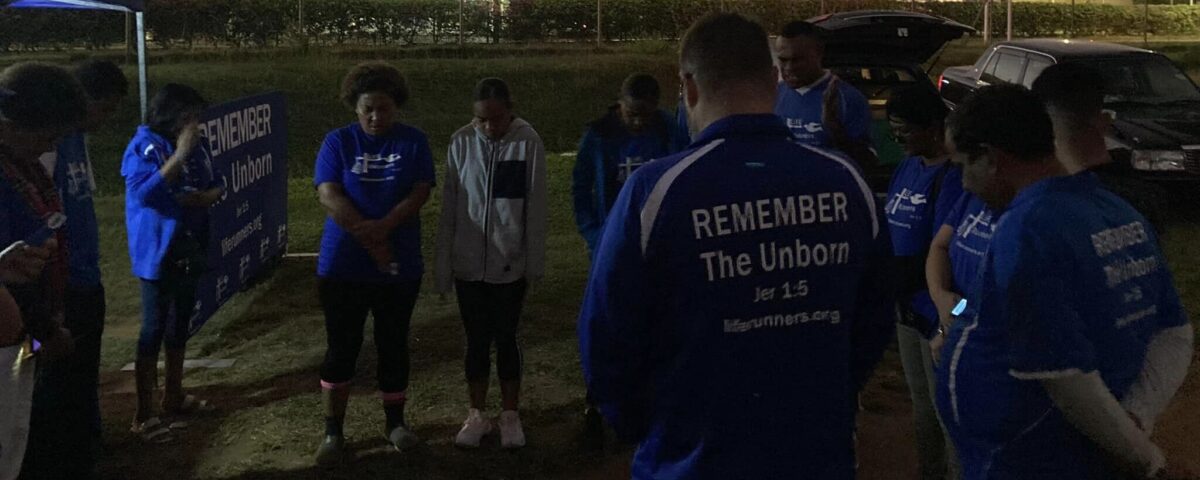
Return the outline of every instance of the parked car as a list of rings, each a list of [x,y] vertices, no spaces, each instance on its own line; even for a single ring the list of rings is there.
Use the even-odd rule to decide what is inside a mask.
[[[825,67],[860,90],[868,99],[873,121],[873,141],[880,161],[879,166],[867,172],[872,188],[878,192],[885,192],[892,173],[897,165],[904,157],[903,149],[894,141],[886,115],[885,106],[893,91],[900,87],[911,85],[923,85],[932,90],[936,88],[923,65],[930,62],[943,48],[946,43],[974,32],[973,28],[948,19],[922,13],[884,10],[863,10],[819,16],[808,20],[826,31]]]
[[[1106,140],[1114,163],[1099,170],[1107,184],[1150,217],[1165,209],[1166,189],[1173,187],[1193,188],[1200,185],[1200,91],[1190,78],[1167,57],[1148,50],[1110,43],[1056,39],[1031,39],[998,43],[987,50],[974,65],[947,68],[937,82],[941,95],[952,108],[981,86],[1004,82],[1030,86],[1042,71],[1053,64],[1067,62],[1084,62],[1104,76],[1106,109],[1114,116],[1113,128]]]

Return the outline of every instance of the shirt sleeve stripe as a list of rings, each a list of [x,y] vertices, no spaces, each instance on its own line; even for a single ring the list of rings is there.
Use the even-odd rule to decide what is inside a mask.
[[[880,227],[874,194],[860,172],[858,168],[847,159],[839,155],[829,151],[804,144],[796,144],[800,146],[825,157],[836,161],[845,167],[851,174],[859,186],[871,214],[873,238],[878,238]]]
[[[718,139],[702,147],[680,161],[669,169],[665,173],[655,184],[640,213],[641,227],[641,250],[644,258],[651,232],[664,199],[670,187],[678,177],[685,170],[705,155],[724,142],[724,139]]]

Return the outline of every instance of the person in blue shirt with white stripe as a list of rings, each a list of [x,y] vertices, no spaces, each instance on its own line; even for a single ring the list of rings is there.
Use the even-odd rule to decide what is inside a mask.
[[[870,131],[871,119],[868,102],[861,92],[823,67],[824,50],[823,29],[805,21],[793,21],[784,26],[776,40],[775,53],[781,75],[775,113],[785,119],[797,142],[814,146],[839,150],[855,160],[862,169],[870,168],[878,162],[872,147]]]
[[[970,315],[953,324],[941,362],[946,366],[939,371],[938,403],[961,459],[966,479],[1029,479],[1196,478],[1168,461],[1151,439],[1144,413],[1160,411],[1182,383],[1192,354],[1193,331],[1151,227],[1128,203],[1101,187],[1094,174],[1070,175],[1056,159],[1052,123],[1041,101],[1022,86],[1004,85],[982,88],[953,113],[948,123],[947,138],[956,162],[964,166],[964,187],[981,198],[993,210],[1002,211],[977,280],[967,299]]]
[[[635,172],[618,195],[597,250],[578,325],[585,380],[594,400],[619,437],[638,444],[632,467],[633,478],[725,479],[742,478],[853,479],[855,397],[891,337],[894,299],[888,292],[888,238],[873,195],[854,163],[840,154],[794,143],[784,121],[773,114],[776,74],[763,26],[738,14],[716,14],[696,22],[682,39],[680,65],[690,123],[702,130],[689,150],[652,162]]]

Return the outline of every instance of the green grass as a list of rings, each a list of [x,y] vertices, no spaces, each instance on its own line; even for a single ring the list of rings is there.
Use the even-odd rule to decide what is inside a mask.
[[[521,328],[526,360],[523,411],[531,447],[511,454],[491,444],[477,452],[457,451],[450,441],[465,413],[466,389],[461,370],[464,338],[456,306],[425,289],[416,308],[411,339],[413,362],[409,418],[428,445],[418,453],[400,456],[386,451],[380,436],[383,417],[373,393],[374,353],[369,339],[364,348],[346,428],[352,447],[361,453],[357,463],[336,473],[317,472],[309,461],[322,429],[317,369],[324,351],[324,329],[315,294],[315,261],[303,259],[285,261],[272,279],[236,297],[190,342],[190,357],[236,358],[233,369],[189,373],[188,387],[221,405],[220,411],[185,433],[182,445],[146,446],[125,433],[132,410],[131,375],[112,372],[132,359],[139,321],[140,301],[137,281],[129,274],[118,164],[125,144],[136,125],[136,101],[131,98],[111,125],[92,137],[93,156],[103,196],[97,200],[109,310],[103,357],[107,455],[102,468],[113,478],[224,478],[257,479],[330,478],[620,478],[624,457],[581,452],[574,444],[583,392],[573,329],[588,265],[582,241],[574,230],[569,195],[572,155],[550,154],[550,220],[547,277],[531,288]],[[283,90],[289,101],[289,243],[292,252],[316,252],[323,216],[310,184],[313,158],[325,132],[352,121],[354,115],[336,99],[341,77],[357,60],[387,58],[407,74],[414,98],[405,109],[404,120],[428,132],[440,170],[448,135],[470,119],[470,93],[475,81],[486,76],[504,77],[513,86],[520,112],[542,134],[549,152],[572,152],[585,123],[602,112],[627,74],[643,70],[659,77],[670,109],[676,84],[670,44],[651,42],[602,50],[581,46],[498,48],[473,53],[354,50],[300,54],[293,52],[192,52],[158,55],[150,73],[154,83],[181,82],[193,84],[215,102],[273,89]],[[1193,216],[1180,219],[1166,240],[1168,254],[1189,311],[1200,312],[1200,268],[1194,260],[1200,253],[1200,226]],[[936,67],[972,62],[983,46],[969,42],[952,46]],[[432,236],[439,207],[440,190],[423,211],[425,259],[432,259]],[[905,391],[893,357],[879,373],[884,391]],[[1187,45],[1170,48],[1175,58],[1200,60],[1199,49]],[[0,57],[1,68],[21,57]]]

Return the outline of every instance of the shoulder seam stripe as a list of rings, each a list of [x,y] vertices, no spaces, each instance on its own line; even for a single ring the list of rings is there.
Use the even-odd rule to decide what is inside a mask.
[[[680,161],[665,172],[656,183],[640,212],[641,228],[640,234],[641,238],[641,251],[644,259],[652,230],[662,203],[670,187],[682,172],[712,150],[724,142],[724,139],[718,139],[702,147]]]

